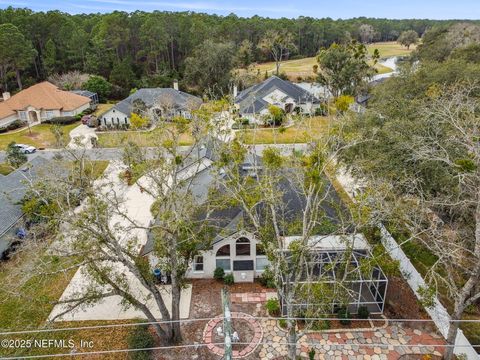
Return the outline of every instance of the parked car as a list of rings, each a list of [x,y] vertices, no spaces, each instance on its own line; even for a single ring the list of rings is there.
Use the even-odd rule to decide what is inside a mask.
[[[18,148],[21,152],[25,154],[29,154],[34,153],[37,149],[33,146],[28,145],[24,144],[15,144],[14,147]]]
[[[89,127],[96,127],[97,125],[97,117],[94,115],[84,115],[81,119],[82,124],[86,125]]]

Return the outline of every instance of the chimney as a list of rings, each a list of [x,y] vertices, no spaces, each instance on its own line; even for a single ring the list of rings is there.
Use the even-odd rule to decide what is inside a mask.
[[[11,96],[9,92],[4,92],[2,95],[4,101],[8,100]]]
[[[178,81],[176,78],[173,82],[173,88],[178,91],[179,90]]]
[[[237,97],[238,93],[238,89],[237,85],[234,85],[233,88],[233,98],[235,99]]]

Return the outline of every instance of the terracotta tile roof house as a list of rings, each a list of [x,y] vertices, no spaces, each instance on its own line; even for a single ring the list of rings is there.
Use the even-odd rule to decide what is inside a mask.
[[[43,82],[32,86],[10,97],[10,93],[3,93],[4,102],[0,102],[0,127],[18,120],[32,123],[32,124],[56,117],[63,116],[73,116],[78,114],[90,107],[91,99],[71,92],[61,90],[56,86],[48,82]]]

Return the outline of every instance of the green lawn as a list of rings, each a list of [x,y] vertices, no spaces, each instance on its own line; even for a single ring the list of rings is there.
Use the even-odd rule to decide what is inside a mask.
[[[94,113],[92,114],[98,117],[100,115],[113,107],[115,105],[112,103],[108,103],[106,104],[98,104],[96,109]]]
[[[479,322],[475,322],[467,323],[465,321],[465,323],[461,323],[460,327],[463,331],[465,335],[470,342],[472,344],[476,345],[480,344],[480,324]],[[480,310],[479,310],[476,315],[468,314],[463,317],[463,319],[470,320],[475,320],[479,321],[480,319]]]
[[[67,286],[77,269],[72,269],[68,272],[45,276],[35,275],[23,285],[21,280],[24,275],[18,270],[32,271],[37,263],[36,252],[45,253],[45,247],[42,248],[32,248],[17,254],[9,261],[0,264],[0,280],[2,284],[0,291],[0,329],[5,330],[19,330],[36,329],[44,327],[47,319],[54,306],[54,302],[58,300]],[[74,331],[65,330],[54,332],[49,332],[0,336],[0,340],[7,339],[26,339],[37,340],[48,339],[74,341],[79,352],[94,351],[114,349],[124,349],[128,347],[127,340],[128,335],[132,328],[128,327],[117,327],[115,328],[107,328],[89,329]],[[2,356],[27,356],[51,354],[68,353],[70,349],[65,349],[60,347],[40,348],[36,347],[31,349],[2,349],[0,352]],[[108,321],[83,321],[79,322],[62,322],[53,324],[53,328],[79,327],[110,324],[116,322]],[[127,359],[126,354],[112,354],[108,356],[102,356],[102,359]],[[93,348],[78,348],[80,340],[92,342]],[[49,268],[49,272],[53,272],[60,267],[61,258],[58,263]],[[41,259],[46,260],[48,256],[44,255]],[[126,323],[131,322],[123,320],[119,323]]]
[[[286,74],[290,80],[296,81],[299,76],[304,79],[310,77],[316,77],[316,75],[313,71],[313,66],[317,64],[316,57],[307,57],[307,58],[285,61],[281,63],[280,71]],[[380,42],[367,45],[367,49],[370,54],[373,54],[374,49],[378,49],[380,53],[380,57],[384,58],[393,56],[406,55],[410,54],[414,47],[412,47],[408,50],[395,42]],[[266,62],[268,63],[257,64],[253,69],[259,71],[260,76],[264,76],[266,70],[270,75],[275,72],[275,62]],[[379,74],[387,73],[392,71],[392,69],[377,63],[375,66]]]
[[[98,146],[108,148],[121,146],[129,142],[135,143],[142,147],[149,147],[158,146],[160,140],[160,136],[163,131],[158,128],[151,131],[123,131],[98,133]],[[193,144],[193,137],[187,133],[183,133],[180,138],[180,145],[189,145]]]
[[[243,130],[237,131],[237,138],[241,141],[247,144],[272,144],[276,143],[281,144],[304,143],[309,140],[317,134],[318,135],[325,131],[328,127],[330,118],[318,116],[319,117],[304,118],[297,121],[293,126],[286,128],[262,128]]]
[[[0,163],[0,175],[7,175],[14,170],[13,169],[8,163],[7,163]]]
[[[396,42],[377,42],[379,43],[374,43],[367,45],[368,52],[372,55],[375,49],[378,49],[380,54],[380,58],[386,58],[396,56],[400,56],[409,55],[415,48],[415,46],[410,46],[410,49],[405,48],[407,47],[402,46]]]
[[[109,160],[93,160],[89,162],[91,169],[91,174],[93,179],[97,179],[101,176],[102,176],[104,172],[109,164]]]
[[[10,133],[0,134],[0,150],[5,150],[10,143],[13,142],[26,144],[34,146],[39,149],[44,148],[52,148],[56,147],[56,142],[55,137],[52,131],[53,125],[49,124],[40,124],[31,128],[31,130],[25,129],[18,132]],[[60,129],[62,130],[65,143],[69,143],[69,132],[78,126],[81,122],[76,122],[68,125],[60,125]]]
[[[5,150],[10,142],[15,141],[13,142],[26,144],[34,146],[38,148],[55,148],[56,144],[55,137],[52,132],[53,125],[49,124],[41,124],[32,127],[30,131],[26,129],[16,132],[0,134],[0,150]],[[66,145],[70,141],[69,134],[71,130],[80,125],[80,122],[76,122],[68,125],[60,125],[63,133],[63,139]],[[99,104],[94,113],[97,116],[114,106],[114,104]]]
[[[316,75],[313,71],[313,66],[317,64],[316,57],[309,57],[307,58],[292,60],[285,61],[281,63],[280,71],[286,74],[289,79],[295,81],[300,77],[303,79],[310,77],[315,79]],[[274,62],[268,62],[266,63],[259,64],[254,67],[255,70],[259,70],[259,74],[262,76],[264,75],[266,70],[270,74],[274,73],[276,68]],[[384,66],[380,64],[376,64],[375,67],[379,73],[387,73],[392,71],[392,69],[388,67]]]

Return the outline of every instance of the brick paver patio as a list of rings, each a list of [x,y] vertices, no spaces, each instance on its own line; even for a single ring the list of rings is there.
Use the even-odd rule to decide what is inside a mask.
[[[395,360],[406,354],[431,355],[442,357],[445,342],[441,336],[436,333],[414,329],[397,324],[386,322],[384,326],[368,329],[342,329],[337,332],[333,329],[325,331],[309,332],[298,340],[298,355],[303,359],[308,359],[308,353],[313,347],[316,351],[315,359],[344,360]],[[287,339],[286,332],[278,326],[276,319],[258,318],[244,313],[232,312],[232,317],[240,317],[248,322],[254,330],[254,337],[249,345],[241,350],[233,352],[233,358],[247,357],[253,353],[258,354],[258,358],[263,360],[282,359],[287,355]],[[265,302],[271,297],[276,297],[275,293],[265,292],[230,293],[231,303],[247,304],[256,303],[258,307],[263,307]],[[212,342],[213,331],[222,324],[224,318],[220,315],[208,322],[203,333],[203,339],[209,350],[220,358],[224,355],[223,345],[217,345]],[[262,316],[259,311],[255,311],[255,316]]]
[[[299,339],[299,355],[303,358],[308,359],[308,353],[312,347],[316,352],[315,359],[348,360],[394,360],[405,354],[429,354],[441,356],[444,349],[441,345],[445,343],[439,335],[394,325],[390,325],[386,327],[370,331],[363,331],[333,332],[311,332]],[[285,344],[287,340],[285,331],[279,328],[275,320],[263,320],[262,324],[264,331],[264,340],[259,355],[261,359],[273,359],[287,355],[287,348]]]

